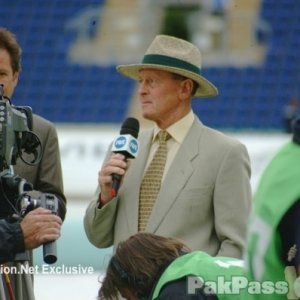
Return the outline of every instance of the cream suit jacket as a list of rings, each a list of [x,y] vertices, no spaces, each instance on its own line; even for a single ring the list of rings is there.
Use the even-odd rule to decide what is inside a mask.
[[[248,153],[244,145],[238,141],[219,132],[203,125],[197,117],[179,149],[173,162],[170,167],[163,183],[145,231],[165,236],[183,239],[193,250],[199,249],[213,255],[241,257],[245,244],[246,225],[251,208],[250,163]],[[99,187],[94,198],[87,208],[84,220],[85,231],[90,242],[99,248],[103,248],[117,245],[119,241],[126,239],[137,232],[138,220],[139,190],[152,139],[153,129],[148,129],[140,134],[140,151],[137,158],[132,161],[118,194],[113,200],[99,209],[97,199],[100,191]]]

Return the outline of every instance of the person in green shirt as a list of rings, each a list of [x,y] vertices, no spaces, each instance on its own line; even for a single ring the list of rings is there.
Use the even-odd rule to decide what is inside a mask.
[[[192,251],[180,240],[143,232],[135,234],[126,240],[119,243],[115,252],[110,261],[99,291],[99,299],[119,299],[120,294],[123,298],[130,300],[158,299],[187,300],[227,300],[243,299],[242,296],[247,286],[248,282],[244,274],[243,261],[235,258],[218,256],[214,257],[202,251]]]
[[[300,118],[297,118],[294,123],[293,140],[284,145],[273,158],[265,170],[261,178],[254,200],[254,210],[250,218],[248,233],[248,241],[246,255],[246,267],[248,274],[250,280],[257,281],[263,284],[268,282],[275,285],[279,282],[286,282],[285,288],[280,293],[270,294],[265,290],[258,290],[246,299],[268,299],[272,300],[287,299],[300,299],[300,198]]]

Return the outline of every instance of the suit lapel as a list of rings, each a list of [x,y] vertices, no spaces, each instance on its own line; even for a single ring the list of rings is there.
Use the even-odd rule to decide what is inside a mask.
[[[194,167],[191,161],[200,153],[199,146],[199,141],[201,137],[203,126],[201,122],[196,118],[182,145],[181,145],[167,174],[157,200],[153,208],[153,210],[150,216],[146,231],[155,232],[162,221],[176,200],[180,192],[184,187],[187,181],[193,173]]]

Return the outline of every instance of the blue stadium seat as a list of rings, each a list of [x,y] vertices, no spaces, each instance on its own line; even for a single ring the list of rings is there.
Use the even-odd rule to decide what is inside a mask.
[[[78,35],[72,30],[67,30],[65,26],[68,20],[75,17],[84,9],[88,7],[98,7],[105,4],[105,0],[70,0],[62,2],[58,0],[48,1],[25,1],[11,0],[5,2],[0,11],[1,25],[7,27],[15,32],[23,48],[23,71],[13,101],[18,105],[31,105],[35,111],[54,122],[83,122],[120,123],[126,116],[131,95],[134,87],[134,83],[116,72],[114,64],[107,66],[87,66],[71,64],[67,59],[67,50]],[[193,109],[203,122],[211,126],[222,128],[229,128],[280,129],[281,112],[283,107],[291,96],[300,96],[300,50],[300,0],[275,1],[271,0],[262,0],[260,16],[272,27],[269,47],[265,63],[259,67],[247,66],[240,68],[231,66],[227,67],[217,66],[205,67],[202,75],[212,81],[219,89],[220,95],[214,99],[193,102]]]

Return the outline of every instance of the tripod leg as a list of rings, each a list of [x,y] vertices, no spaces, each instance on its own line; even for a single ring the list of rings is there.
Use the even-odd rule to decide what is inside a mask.
[[[32,279],[30,274],[25,274],[24,278],[25,282],[25,286],[27,294],[28,300],[35,300],[34,292],[33,288],[33,284]]]
[[[19,300],[23,300],[24,293],[26,293],[27,297],[26,299],[31,300],[35,300],[35,298],[33,288],[33,284],[31,276],[29,273],[25,273],[20,271],[18,275],[17,288],[17,295],[16,299]],[[28,265],[29,265],[27,261],[25,261],[24,263],[23,261],[24,269],[28,269]],[[21,264],[22,266],[22,263],[18,263],[18,269],[20,270],[22,269]],[[24,288],[25,288],[23,291],[23,283],[25,284]]]
[[[4,286],[3,282],[4,278],[3,280],[3,275],[0,275],[1,276],[0,283],[0,299],[6,300],[4,299],[6,299]]]
[[[4,288],[4,282],[3,282],[5,279],[5,285],[7,293],[7,295],[8,299],[13,300],[15,300],[15,298],[11,282],[9,274],[2,274],[2,284]],[[4,291],[4,295],[6,295],[5,291],[3,290]]]
[[[24,300],[23,299],[23,289],[21,267],[21,263],[19,263],[17,264],[18,270],[18,274],[16,274],[16,299]]]

